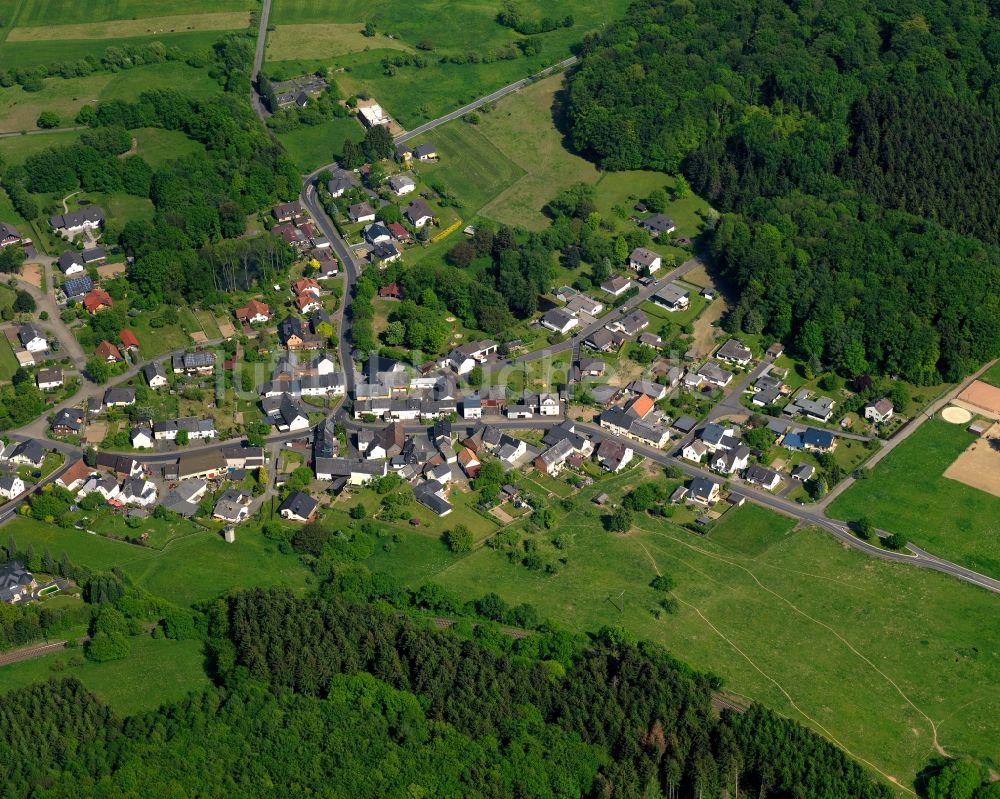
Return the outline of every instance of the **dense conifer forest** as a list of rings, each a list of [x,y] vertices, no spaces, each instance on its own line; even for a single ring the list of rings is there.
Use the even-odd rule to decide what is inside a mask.
[[[198,620],[217,686],[176,705],[121,720],[74,679],[54,680],[9,694],[0,708],[0,779],[5,797],[219,796],[427,797],[719,797],[740,792],[774,797],[888,798],[889,790],[825,739],[756,705],[744,713],[715,713],[710,705],[714,680],[690,670],[657,647],[630,641],[617,630],[606,630],[575,651],[545,651],[545,636],[509,651],[428,627],[394,610],[350,603],[339,596],[298,598],[287,592],[255,590],[214,603]]]
[[[742,295],[730,326],[783,339],[803,355],[853,375],[874,371],[901,375],[918,384],[958,378],[983,359],[1000,354],[998,303],[1000,164],[1000,20],[988,2],[886,2],[790,4],[772,0],[685,2],[638,0],[623,20],[584,42],[582,67],[570,81],[569,124],[573,145],[611,170],[649,168],[683,172],[693,187],[726,213],[713,246]]]

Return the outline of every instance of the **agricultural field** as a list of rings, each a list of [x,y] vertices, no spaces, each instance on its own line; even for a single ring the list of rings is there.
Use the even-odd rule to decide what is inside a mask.
[[[119,566],[138,584],[156,595],[166,597],[179,604],[189,604],[218,596],[230,590],[260,586],[284,586],[300,589],[309,580],[309,573],[296,556],[279,554],[277,544],[266,539],[251,526],[240,526],[235,544],[227,544],[217,534],[206,532],[178,539],[162,550],[141,547],[93,535],[77,530],[66,530],[27,518],[17,518],[3,528],[22,546],[33,545],[38,552],[48,547],[53,554],[65,551],[72,562],[103,570]]]
[[[721,675],[728,690],[758,700],[817,729],[885,777],[908,787],[939,745],[950,754],[976,757],[995,766],[1000,762],[1000,661],[997,657],[1000,632],[980,622],[991,615],[994,597],[940,575],[876,561],[840,546],[818,531],[793,529],[793,521],[752,506],[728,513],[707,536],[698,536],[667,521],[641,516],[628,536],[605,533],[591,497],[602,490],[618,497],[622,488],[638,479],[636,470],[598,482],[578,495],[570,512],[559,511],[556,528],[566,560],[554,577],[531,571],[484,546],[464,555],[451,555],[434,535],[408,535],[392,552],[379,552],[368,561],[372,569],[388,571],[412,587],[431,580],[467,599],[494,590],[510,603],[530,602],[545,616],[576,630],[595,630],[606,624],[621,624],[640,637],[658,641],[691,666]],[[663,613],[649,582],[660,571],[676,579],[677,612]],[[548,535],[535,534],[541,547]]]
[[[962,425],[953,425],[937,419],[928,421],[877,465],[869,479],[858,481],[830,505],[829,514],[833,517],[851,520],[866,516],[879,528],[903,534],[910,540],[934,554],[994,577],[1000,577],[1000,498],[942,476],[943,472],[975,439]]]
[[[370,3],[353,0],[333,5],[319,0],[276,0],[269,19],[275,29],[270,36],[264,71],[274,76],[290,74],[284,64],[294,63],[296,72],[330,69],[345,93],[371,93],[405,127],[412,127],[564,59],[586,33],[621,15],[627,4],[624,0],[575,3],[565,0],[544,4],[534,2],[519,5],[527,19],[573,16],[573,25],[530,37],[538,52],[524,57],[515,47],[526,38],[496,21],[498,7],[465,0],[452,3],[431,2],[414,5],[392,0]],[[388,75],[381,59],[419,48],[430,63],[424,68],[405,66]],[[440,63],[440,57],[465,56],[471,49],[479,56],[514,47],[513,58],[485,63]],[[368,22],[375,24],[375,36],[366,37],[360,34]]]
[[[254,0],[221,0],[208,8],[194,0],[182,0],[167,7],[154,0],[35,0],[6,0],[0,7],[6,28],[0,29],[0,59],[26,67],[62,62],[89,57],[100,59],[107,48],[149,44],[156,41],[185,53],[207,53],[222,31],[246,30],[250,19],[250,11],[258,5]]]
[[[201,641],[154,639],[148,635],[130,639],[131,651],[126,659],[98,664],[84,659],[82,649],[76,648],[5,666],[0,671],[0,694],[52,678],[75,677],[122,716],[152,710],[163,704],[178,701],[189,693],[210,686],[203,666],[204,658]]]

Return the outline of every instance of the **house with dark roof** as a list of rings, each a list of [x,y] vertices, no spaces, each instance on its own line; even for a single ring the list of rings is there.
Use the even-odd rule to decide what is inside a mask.
[[[49,225],[64,235],[73,236],[85,230],[96,230],[103,226],[104,222],[103,210],[96,206],[89,206],[78,210],[55,216],[49,218]]]
[[[633,284],[631,280],[621,276],[615,275],[600,285],[601,290],[615,297],[619,297],[625,293],[631,288]]]
[[[27,324],[18,329],[17,336],[19,342],[24,349],[32,353],[44,352],[49,348],[47,339],[43,332],[37,328],[34,324]]]
[[[751,361],[753,356],[751,350],[745,346],[737,339],[731,338],[724,343],[716,353],[716,358],[720,360],[735,363],[741,366],[747,366]]]
[[[554,308],[545,313],[539,321],[542,326],[554,332],[561,334],[566,334],[579,324],[579,320],[561,308]]]
[[[6,457],[12,463],[32,466],[36,468],[40,467],[43,463],[46,452],[46,447],[40,442],[34,439],[18,443],[10,453]]]
[[[647,270],[650,274],[656,271],[662,266],[662,259],[660,255],[644,247],[637,247],[629,254],[628,263],[631,268],[637,271]]]
[[[73,251],[65,251],[59,257],[57,263],[60,270],[67,278],[85,273],[85,264],[82,253]]]
[[[286,520],[301,522],[311,521],[315,516],[318,504],[311,496],[301,491],[297,491],[290,494],[281,504],[278,509],[279,515]]]
[[[611,322],[606,327],[613,332],[619,332],[626,336],[636,336],[649,326],[649,318],[640,310],[635,310],[627,315]]]
[[[26,569],[23,563],[13,560],[0,566],[0,601],[10,604],[15,604],[28,601],[37,587],[37,583],[33,574]]]
[[[661,213],[657,213],[639,222],[640,227],[648,231],[653,238],[657,238],[663,234],[670,234],[676,230],[676,226],[673,220]]]
[[[93,288],[93,282],[90,276],[85,275],[64,281],[62,289],[67,298],[67,302],[82,302],[82,298]]]
[[[418,160],[422,161],[435,160],[438,156],[435,146],[431,142],[426,142],[416,146],[412,151],[412,156]]]
[[[153,389],[158,389],[168,385],[168,379],[162,361],[154,361],[145,365],[142,370],[148,386]]]
[[[689,306],[690,292],[683,288],[675,282],[671,282],[653,294],[650,299],[655,304],[671,312],[686,310]]]
[[[807,428],[801,435],[802,444],[804,448],[815,451],[826,452],[832,451],[836,445],[836,439],[831,431],[821,430],[814,428]]]
[[[894,411],[893,403],[887,397],[883,397],[876,401],[869,403],[864,406],[864,417],[876,424],[883,424],[891,419]]]
[[[433,213],[429,205],[422,199],[418,198],[410,203],[403,212],[405,218],[415,227],[419,229],[433,221]]]
[[[84,412],[78,408],[64,408],[56,413],[51,423],[51,431],[57,435],[79,435],[83,429]]]
[[[427,480],[414,487],[413,493],[416,500],[440,517],[444,517],[452,511],[453,507],[448,498],[446,486],[436,480]]]
[[[279,222],[286,222],[296,218],[302,214],[303,210],[299,200],[296,200],[279,204],[272,208],[272,216]]]
[[[124,387],[113,387],[106,390],[103,396],[103,403],[105,407],[127,407],[135,404],[136,396],[136,392],[134,388]]]
[[[0,248],[21,243],[25,241],[17,229],[12,225],[5,223],[0,223]]]

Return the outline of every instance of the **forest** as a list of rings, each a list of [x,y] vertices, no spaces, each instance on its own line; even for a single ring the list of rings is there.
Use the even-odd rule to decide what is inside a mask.
[[[253,797],[275,794],[338,797],[480,796],[485,797],[717,797],[737,791],[778,797],[883,798],[890,792],[838,749],[806,729],[757,705],[742,713],[712,711],[713,679],[690,670],[653,645],[635,643],[619,629],[605,629],[581,647],[546,651],[544,635],[505,651],[485,641],[436,630],[390,609],[352,603],[337,594],[300,599],[285,591],[254,590],[210,603],[199,618],[216,686],[180,703],[121,720],[75,680],[52,681],[9,694],[0,713],[0,775],[7,797],[131,796],[144,795]]]
[[[575,148],[613,170],[649,168],[683,173],[694,189],[726,213],[712,247],[744,297],[729,327],[782,338],[803,358],[815,358],[852,376],[868,371],[901,375],[918,384],[956,379],[984,358],[999,355],[996,267],[1000,254],[998,147],[1000,143],[1000,20],[987,2],[832,2],[821,6],[754,0],[736,8],[721,0],[697,4],[638,0],[622,20],[583,42],[581,67],[569,81],[569,135]],[[969,304],[971,287],[980,311]]]

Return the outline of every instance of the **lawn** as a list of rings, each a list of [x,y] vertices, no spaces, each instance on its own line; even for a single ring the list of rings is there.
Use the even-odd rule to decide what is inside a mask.
[[[268,62],[279,62],[294,61],[306,54],[311,58],[324,60],[376,48],[411,52],[415,48],[400,40],[381,36],[374,40],[363,35],[363,24],[355,22],[347,23],[311,23],[278,25],[268,36],[265,56]]]
[[[831,504],[829,513],[832,517],[851,520],[867,515],[879,528],[902,533],[910,540],[934,554],[995,577],[1000,577],[1000,498],[942,476],[943,472],[975,438],[962,427],[934,419],[926,422],[877,465],[869,479],[859,481]]]
[[[276,544],[264,538],[252,527],[240,526],[235,544],[227,544],[217,535],[207,532],[176,540],[162,551],[136,546],[73,530],[67,530],[25,518],[16,518],[4,527],[5,533],[13,536],[19,545],[33,545],[38,552],[47,547],[57,558],[64,550],[73,563],[101,570],[119,566],[140,585],[156,595],[168,598],[179,604],[189,604],[218,596],[231,590],[259,586],[286,586],[298,588],[308,583],[309,573],[296,556],[279,554]]]
[[[330,163],[340,156],[345,139],[360,141],[364,138],[364,130],[355,119],[348,117],[333,119],[315,126],[303,126],[289,132],[278,134],[278,138],[301,171],[305,174]]]
[[[1000,361],[997,362],[980,376],[980,380],[994,386],[1000,386]]]
[[[9,340],[4,336],[0,342],[0,380],[9,381],[19,367],[17,360]]]
[[[135,100],[143,91],[182,88],[185,94],[201,98],[220,91],[217,81],[210,77],[207,70],[193,68],[181,62],[166,62],[136,68],[118,73],[99,72],[82,78],[53,78],[46,80],[43,88],[37,92],[26,92],[19,86],[0,89],[0,131],[35,130],[38,116],[43,111],[52,111],[61,116],[61,125],[73,125],[76,114],[83,105],[112,99]],[[47,43],[30,42],[16,45],[30,50],[47,48]],[[22,142],[29,147],[38,147],[33,138],[23,139],[13,138],[6,142]],[[8,48],[16,46],[8,43],[0,46],[0,59],[9,57]],[[71,143],[71,139],[63,135],[57,143]],[[44,140],[55,138],[58,134],[37,137]],[[5,143],[4,153],[10,145]],[[9,152],[16,153],[16,146]],[[23,160],[15,157],[14,162]]]
[[[162,704],[178,701],[190,692],[209,687],[209,681],[204,671],[201,641],[179,641],[142,636],[131,639],[131,652],[127,658],[119,661],[100,663],[84,660],[81,649],[66,650],[31,660],[0,667],[0,694],[51,678],[75,677],[122,716],[155,709]],[[69,662],[76,657],[83,661],[75,665]]]
[[[453,556],[433,537],[410,536],[391,552],[380,552],[369,560],[373,568],[390,571],[412,587],[430,579],[467,599],[494,590],[511,603],[529,602],[553,620],[579,630],[594,630],[605,624],[622,624],[640,637],[658,641],[691,666],[722,675],[729,690],[760,701],[814,727],[881,772],[908,786],[934,752],[931,719],[937,724],[940,743],[950,754],[968,754],[996,766],[1000,759],[1000,628],[981,622],[994,614],[994,597],[941,575],[872,560],[815,531],[792,531],[792,521],[752,506],[733,511],[705,538],[646,516],[628,536],[609,535],[599,524],[600,511],[588,498],[627,479],[617,476],[581,492],[574,511],[561,517],[555,530],[568,543],[562,553],[568,560],[551,578],[512,563],[488,548]],[[677,583],[678,613],[656,615],[658,595],[647,586],[658,570],[672,575]]]

